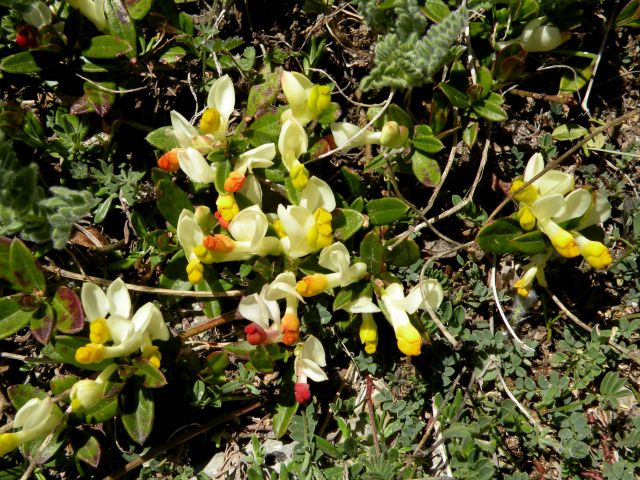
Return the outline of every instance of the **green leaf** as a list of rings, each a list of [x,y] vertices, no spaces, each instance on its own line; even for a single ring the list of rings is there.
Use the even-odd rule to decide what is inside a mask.
[[[104,5],[105,17],[109,33],[126,41],[130,46],[132,50],[131,57],[135,56],[137,47],[137,38],[135,25],[129,13],[121,0],[105,0]]]
[[[176,227],[180,215],[183,209],[194,210],[193,206],[187,194],[170,180],[160,180],[157,185],[156,189],[157,193],[157,205],[160,212],[163,216],[172,226]]]
[[[178,148],[180,145],[174,134],[173,126],[164,126],[150,132],[145,138],[147,142],[156,148],[164,152],[168,152],[174,148]]]
[[[477,71],[477,78],[478,84],[481,88],[480,94],[480,98],[485,98],[489,95],[491,91],[492,79],[491,71],[485,66],[481,66]]]
[[[470,100],[465,94],[454,87],[448,84],[444,83],[440,83],[438,87],[455,107],[462,109],[467,109],[471,104]]]
[[[360,255],[361,259],[367,266],[367,271],[374,276],[379,274],[382,270],[383,266],[384,248],[380,239],[376,232],[370,231],[364,238],[360,246]]]
[[[231,172],[231,165],[228,160],[224,160],[220,162],[216,162],[217,167],[216,172],[214,185],[216,190],[219,194],[224,194],[228,193],[224,188],[224,184],[227,178]]]
[[[213,352],[207,356],[207,364],[210,369],[215,372],[223,372],[227,368],[230,363],[229,356],[227,352],[221,351],[223,352]]]
[[[414,147],[424,153],[436,153],[444,149],[444,145],[439,139],[434,136],[430,127],[426,125],[418,125],[416,128],[413,143]]]
[[[314,435],[314,439],[316,447],[321,451],[327,455],[333,458],[337,459],[342,458],[340,451],[331,443],[325,439],[317,435]]]
[[[558,141],[570,141],[578,139],[588,134],[588,129],[576,124],[570,123],[561,125],[554,129],[552,133],[552,138]]]
[[[179,45],[175,45],[170,47],[163,51],[159,59],[159,62],[164,65],[172,65],[177,63],[181,61],[187,54],[187,50],[183,47]]]
[[[241,341],[229,344],[223,347],[223,350],[239,358],[248,360],[251,352],[257,348],[246,341]]]
[[[340,289],[335,297],[332,308],[334,312],[340,309],[345,309],[351,303],[362,296],[371,296],[372,291],[372,287],[371,283],[364,283],[360,282]]]
[[[362,176],[357,172],[352,169],[345,166],[341,166],[340,172],[349,190],[350,194],[354,196],[358,196],[362,194],[363,190],[363,183]]]
[[[85,419],[88,423],[95,424],[102,423],[116,417],[118,414],[118,396],[114,396],[109,398],[104,399],[84,413]]]
[[[121,400],[120,417],[125,428],[132,440],[141,445],[145,443],[150,434],[153,427],[154,415],[154,403],[150,390],[134,385],[120,395]]]
[[[277,440],[283,437],[287,432],[292,419],[297,412],[299,404],[295,401],[293,375],[295,369],[291,366],[284,371],[282,386],[280,392],[277,402],[275,412],[273,416],[273,432]]]
[[[89,436],[88,438],[81,447],[77,449],[76,454],[76,458],[81,461],[89,465],[94,468],[97,468],[99,464],[101,455],[101,449],[100,444],[97,439],[93,436]]]
[[[486,119],[492,121],[504,121],[508,119],[508,115],[501,107],[504,100],[502,96],[496,93],[492,93],[486,98],[478,101],[473,104],[472,107],[475,112]]]
[[[75,361],[75,353],[77,349],[90,343],[88,338],[73,336],[66,336],[60,335],[54,337],[41,351],[42,356],[56,362],[70,364],[82,369],[87,370],[98,371],[103,369],[111,362],[108,358],[98,363],[88,364],[81,364]]]
[[[264,82],[254,86],[250,89],[247,101],[246,116],[253,117],[259,117],[263,115],[269,107],[275,103],[280,90],[279,77],[277,73],[269,73],[264,76]]]
[[[114,93],[116,86],[114,82],[104,82],[94,83],[84,82],[84,90],[85,94],[76,100],[70,107],[70,114],[77,115],[94,112],[104,118],[110,112],[116,97]]]
[[[389,198],[384,198],[372,200],[367,203],[367,211],[371,225],[388,225],[403,217],[409,208],[404,202],[396,198],[388,197]]]
[[[539,231],[532,231],[516,237],[509,241],[509,244],[516,248],[519,251],[529,255],[537,254],[546,251],[548,247],[545,241],[545,236]]]
[[[334,240],[343,242],[351,237],[362,228],[365,216],[355,210],[349,209],[338,209],[333,210],[332,226],[334,231]]]
[[[622,9],[616,18],[615,27],[640,27],[640,0],[630,0]]]
[[[43,399],[47,397],[47,393],[41,389],[28,384],[20,384],[18,385],[14,385],[7,388],[7,392],[9,399],[16,410],[20,409],[23,406],[30,400],[34,398]]]
[[[511,243],[513,239],[517,238],[525,233],[516,220],[510,219],[497,219],[492,223],[482,228],[476,237],[476,241],[480,247],[486,252],[491,253],[514,253],[518,249]]]
[[[50,304],[44,303],[37,313],[32,316],[30,324],[31,332],[35,339],[42,344],[46,344],[49,340],[53,332],[55,323],[55,315],[53,309]]]
[[[57,60],[57,56],[53,52],[47,51],[30,50],[21,52],[4,57],[0,62],[0,70],[8,73],[17,74],[32,74],[40,72],[44,68],[53,64],[53,59]]]
[[[12,275],[15,280],[12,284],[12,288],[28,293],[32,293],[35,291],[43,292],[46,288],[46,283],[44,275],[38,267],[34,256],[21,240],[14,238],[11,243],[9,251],[9,267]]]
[[[425,155],[418,151],[415,151],[411,158],[411,162],[412,170],[417,179],[423,184],[428,187],[433,187],[438,184],[441,178],[441,171],[437,161]]]
[[[250,360],[255,369],[262,373],[272,373],[274,370],[274,363],[265,347],[262,345],[258,345],[250,354]]]
[[[421,257],[420,247],[418,245],[413,239],[406,239],[390,251],[386,250],[385,257],[386,263],[399,267],[406,267],[411,265],[418,261]]]
[[[465,144],[471,149],[476,142],[479,130],[479,124],[476,122],[470,122],[463,131],[462,135],[462,139]]]
[[[69,390],[76,382],[80,380],[78,376],[71,374],[66,375],[59,375],[50,380],[50,389],[52,394],[56,396],[61,395],[65,392]]]
[[[250,125],[245,132],[245,136],[248,138],[249,142],[252,147],[258,147],[266,143],[276,143],[277,145],[280,131],[280,117],[279,113],[273,113],[269,112],[261,116]]]
[[[125,4],[129,14],[133,20],[141,20],[147,15],[150,10],[154,0],[126,0]]]
[[[15,300],[8,298],[0,298],[0,339],[4,339],[17,332],[28,325],[31,321],[33,312],[23,311],[20,306]]]
[[[83,328],[84,320],[84,314],[80,298],[76,295],[74,291],[67,287],[63,286],[57,289],[51,304],[55,312],[56,318],[56,329],[64,333],[71,334],[79,332]]]
[[[116,36],[110,35],[101,35],[92,38],[90,45],[83,53],[86,57],[96,59],[115,59],[123,57],[131,57],[135,56],[135,52],[127,41]]]
[[[132,361],[137,370],[135,375],[142,379],[142,385],[146,388],[160,388],[167,384],[167,381],[163,373],[156,367],[149,362],[149,360],[142,358],[137,358]]]
[[[439,23],[440,22],[449,15],[450,11],[446,4],[441,0],[426,0],[424,5],[421,9],[425,16],[435,23]]]

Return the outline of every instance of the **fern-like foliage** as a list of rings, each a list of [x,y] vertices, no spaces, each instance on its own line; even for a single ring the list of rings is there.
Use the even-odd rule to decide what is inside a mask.
[[[80,192],[59,186],[54,186],[49,188],[53,196],[41,201],[40,205],[49,212],[48,219],[52,229],[51,234],[54,248],[59,249],[63,249],[70,236],[74,225],[78,222],[81,218],[89,214],[91,210],[98,202],[89,191],[84,191]]]
[[[459,34],[463,31],[467,18],[466,9],[463,7],[449,14],[442,22],[432,25],[423,36],[422,33],[426,24],[426,20],[418,8],[415,0],[400,0],[394,5],[401,7],[397,14],[394,31],[378,38],[375,51],[375,65],[370,74],[362,80],[362,90],[378,89],[389,87],[395,89],[404,89],[421,86],[433,82],[433,77],[443,65],[450,61],[462,52],[461,48],[452,48]]]

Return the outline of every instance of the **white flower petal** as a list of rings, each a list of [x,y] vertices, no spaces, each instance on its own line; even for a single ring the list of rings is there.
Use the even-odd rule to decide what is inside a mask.
[[[29,399],[17,412],[14,418],[14,428],[22,428],[24,432],[35,430],[39,430],[42,426],[46,424],[50,417],[53,409],[53,400],[49,397],[45,397],[44,399],[36,398]]]
[[[109,286],[106,293],[109,303],[109,311],[111,315],[118,315],[128,319],[131,313],[131,303],[130,296],[124,281],[120,277],[113,282]]]
[[[556,170],[550,170],[534,183],[538,189],[539,196],[544,196],[556,194],[564,195],[572,190],[574,186],[574,177],[570,174]]]
[[[184,148],[193,146],[193,139],[198,136],[198,131],[194,126],[190,124],[188,120],[176,111],[171,111],[170,116],[174,134],[180,145]]]
[[[178,158],[180,167],[187,176],[192,180],[199,183],[214,183],[216,176],[216,169],[215,165],[209,163],[203,156],[203,155],[194,148],[187,148],[179,151],[178,154]]]
[[[346,122],[337,122],[330,125],[330,126],[336,147],[346,153],[353,148],[368,144],[380,144],[381,132],[376,132],[369,130],[362,130],[359,126]]]
[[[529,160],[526,166],[524,176],[525,183],[541,172],[544,168],[544,160],[542,154],[536,152]]]
[[[81,292],[81,301],[87,320],[90,322],[98,318],[105,318],[109,311],[109,301],[106,294],[104,292],[100,287],[92,283],[84,283]]]
[[[318,208],[322,208],[329,212],[333,211],[336,207],[336,203],[333,191],[327,183],[316,176],[312,176],[303,190],[300,195],[300,206],[308,209],[312,212],[315,212]]]
[[[156,340],[167,341],[170,337],[170,333],[168,328],[164,320],[161,312],[156,306],[152,304],[153,305],[151,317],[147,330],[149,335],[150,340]]]
[[[111,315],[107,320],[107,325],[109,329],[112,339],[114,345],[122,344],[125,340],[133,334],[134,327],[130,319],[116,315]]]
[[[253,322],[265,329],[269,328],[269,313],[265,301],[256,292],[255,294],[249,295],[242,298],[238,306],[238,311],[244,318]]]
[[[245,181],[243,185],[238,192],[246,197],[250,201],[255,205],[262,208],[262,189],[259,181],[255,175],[250,174],[246,176]]]
[[[240,155],[238,161],[235,166],[235,170],[244,174],[247,170],[251,173],[253,168],[267,168],[273,165],[273,160],[276,154],[276,148],[274,143],[267,143],[246,152]]]
[[[188,261],[192,259],[192,256],[195,246],[202,244],[204,238],[204,234],[195,219],[194,213],[184,208],[179,218],[177,228],[177,235],[179,243],[185,252]]]
[[[284,164],[288,171],[290,170],[294,161],[298,159],[301,155],[307,151],[308,147],[308,137],[303,127],[294,119],[288,119],[282,126],[279,137],[278,144],[278,149],[281,155]]]
[[[566,208],[563,215],[554,217],[554,219],[558,224],[573,218],[578,218],[584,215],[591,207],[593,203],[593,193],[584,188],[575,190],[565,197],[566,204]]]
[[[292,109],[295,117],[303,111],[307,101],[307,92],[313,88],[313,85],[309,79],[300,73],[284,71],[280,77],[282,89],[288,102]]]
[[[233,112],[235,105],[235,93],[233,83],[228,75],[224,75],[216,80],[210,89],[207,100],[207,106],[210,108],[215,108],[220,114],[223,121],[221,126],[224,126],[224,133],[226,133],[229,118]]]
[[[299,365],[300,365],[301,373],[310,379],[316,382],[326,381],[328,378],[326,374],[319,365],[309,360],[305,359],[301,359]]]
[[[268,221],[265,215],[257,204],[240,211],[232,220],[229,225],[229,231],[235,240],[243,242],[249,242],[252,250],[256,250],[261,240],[265,237],[268,227]]]
[[[303,345],[303,349],[301,355],[303,359],[309,360],[313,362],[322,367],[326,366],[325,352],[322,344],[314,335],[309,335]]]
[[[538,219],[549,218],[563,215],[566,210],[566,201],[564,197],[558,193],[554,195],[546,196],[540,198],[533,203],[530,208],[532,214]]]

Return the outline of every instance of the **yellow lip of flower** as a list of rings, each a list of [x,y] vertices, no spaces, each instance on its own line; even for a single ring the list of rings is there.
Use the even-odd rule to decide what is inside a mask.
[[[538,221],[539,228],[547,236],[558,253],[565,258],[572,258],[580,255],[580,250],[573,235],[559,226],[549,218],[543,218]]]
[[[204,268],[199,259],[194,259],[189,262],[186,269],[188,277],[189,282],[195,285],[201,281],[203,276]]]
[[[422,338],[416,328],[410,324],[406,324],[398,327],[396,331],[397,344],[400,351],[406,355],[411,356],[415,356],[420,355],[421,351]]]
[[[6,433],[0,434],[0,457],[1,457],[17,448],[21,444],[19,432],[12,432],[10,433]]]
[[[323,208],[319,208],[315,211],[314,216],[315,223],[307,233],[306,238],[308,244],[315,248],[322,248],[327,247],[333,243],[332,229],[331,222],[333,217],[330,212],[329,212]]]
[[[307,107],[309,111],[314,117],[318,115],[324,111],[330,104],[330,87],[328,86],[314,85],[311,89],[308,96],[307,101]]]
[[[146,359],[156,368],[160,368],[161,360],[162,357],[157,346],[152,345],[148,345],[143,348],[142,357]]]
[[[220,194],[216,202],[216,206],[218,211],[222,217],[226,222],[230,222],[239,212],[239,207],[232,192],[225,194]]]
[[[200,123],[200,128],[203,133],[210,134],[214,133],[220,128],[221,122],[221,116],[219,112],[216,108],[207,108],[204,112],[201,118]]]
[[[300,191],[306,187],[308,183],[309,179],[309,173],[306,167],[301,163],[297,160],[293,160],[290,172],[290,177],[293,185],[296,190]]]
[[[580,235],[576,235],[576,240],[580,249],[580,253],[593,268],[600,269],[604,268],[612,263],[612,258],[608,249],[605,245],[600,242],[589,240]]]
[[[520,225],[523,229],[528,231],[534,228],[536,223],[536,218],[531,212],[530,208],[527,206],[523,206],[518,212],[518,217]]]
[[[315,274],[313,275],[309,275],[305,277],[296,284],[296,290],[304,297],[308,297],[317,295],[325,291],[328,286],[328,282],[326,276],[322,274]]]
[[[512,194],[514,199],[529,205],[533,203],[538,197],[538,189],[532,184],[529,185],[521,191],[514,195],[513,193],[522,187],[526,183],[521,179],[515,179],[512,183],[509,190],[510,194]]]
[[[94,343],[90,343],[86,345],[77,349],[75,355],[75,360],[79,363],[83,364],[87,364],[96,363],[102,361],[105,357],[106,349],[104,345]]]
[[[371,313],[362,313],[362,322],[359,331],[360,342],[363,343],[366,353],[371,354],[375,353],[377,349],[378,337],[377,325]]]
[[[111,335],[106,320],[103,318],[95,318],[90,324],[90,341],[95,344],[102,344],[111,339]]]
[[[273,223],[273,227],[276,232],[276,233],[279,238],[283,238],[287,236],[287,234],[285,230],[281,220],[280,219],[276,219]]]

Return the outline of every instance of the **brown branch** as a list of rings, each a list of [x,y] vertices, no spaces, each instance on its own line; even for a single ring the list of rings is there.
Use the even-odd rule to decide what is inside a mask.
[[[538,100],[542,100],[554,103],[562,104],[566,104],[572,107],[574,107],[578,105],[574,98],[572,94],[562,95],[551,95],[549,94],[532,92],[514,88],[507,92],[521,97],[532,98]]]
[[[235,318],[235,310],[233,311],[227,312],[215,318],[209,319],[204,322],[194,326],[180,333],[180,337],[184,338],[188,338],[199,334],[217,327],[227,323]]]
[[[125,285],[128,290],[167,296],[179,296],[201,298],[234,297],[243,296],[244,290],[231,290],[224,292],[190,291],[141,286],[133,284],[125,283]],[[107,286],[114,281],[106,279],[68,271],[54,266],[46,265],[42,265],[41,268],[46,271],[55,275],[76,280],[91,282],[100,285]]]

